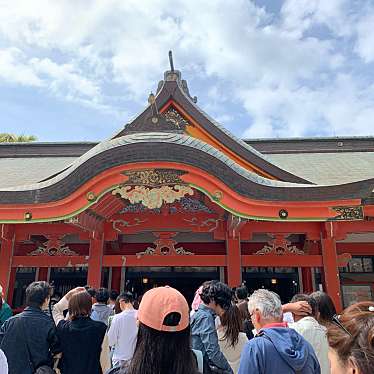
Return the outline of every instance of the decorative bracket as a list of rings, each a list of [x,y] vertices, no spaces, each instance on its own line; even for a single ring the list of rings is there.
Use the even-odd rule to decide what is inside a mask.
[[[361,206],[354,206],[352,207],[343,206],[339,207],[332,207],[332,209],[337,215],[333,218],[329,219],[329,221],[337,221],[344,220],[348,221],[359,220],[363,220],[364,218],[364,214],[363,207]]]
[[[272,239],[260,250],[255,253],[257,255],[271,255],[269,254],[284,255],[291,254],[304,255],[305,253],[304,251],[299,249],[295,246],[291,245],[291,241],[287,240],[285,235],[280,234],[272,235],[268,234]]]
[[[64,243],[62,239],[65,235],[57,234],[52,234],[50,235],[45,235],[47,241],[42,244],[38,246],[38,248],[28,254],[30,256],[44,255],[45,256],[76,256],[80,254],[72,250]]]
[[[130,219],[128,220],[124,220],[120,219],[116,220],[113,221],[112,224],[113,229],[121,233],[123,232],[122,228],[138,226],[148,221],[147,219],[142,220],[138,218],[134,218],[132,221],[132,223]]]
[[[136,255],[139,257],[146,255],[166,255],[170,256],[181,255],[193,255],[193,253],[184,249],[183,247],[174,247],[179,243],[172,238],[176,236],[177,233],[173,232],[154,232],[153,234],[158,238],[152,243],[156,246],[155,248],[149,247],[143,252],[138,252]]]
[[[187,222],[190,226],[198,227],[198,228],[203,230],[207,228],[208,228],[208,232],[212,232],[217,229],[219,223],[219,219],[211,218],[205,219],[203,220],[196,217],[192,217],[194,218],[188,219],[184,218],[183,221]]]

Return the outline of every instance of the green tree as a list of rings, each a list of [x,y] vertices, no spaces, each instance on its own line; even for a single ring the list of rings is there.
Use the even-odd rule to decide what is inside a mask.
[[[20,134],[22,135],[17,135],[9,133],[0,133],[0,143],[6,143],[25,142],[29,142],[36,141],[37,139],[37,137],[33,135],[26,135]]]

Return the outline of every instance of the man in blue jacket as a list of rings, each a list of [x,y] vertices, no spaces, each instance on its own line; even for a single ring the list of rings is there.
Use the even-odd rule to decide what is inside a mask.
[[[254,292],[248,300],[248,308],[253,325],[258,332],[257,336],[248,342],[242,352],[239,370],[239,374],[272,374],[276,373],[287,374],[321,374],[319,363],[312,347],[304,338],[295,331],[287,327],[287,324],[282,322],[282,308],[279,296],[273,292],[263,289]]]
[[[196,350],[201,351],[203,355],[204,373],[211,373],[210,367],[214,366],[219,369],[221,373],[232,374],[233,372],[228,362],[220,350],[217,333],[215,325],[215,315],[220,316],[231,306],[232,298],[232,293],[230,288],[223,283],[216,281],[204,282],[200,297],[202,301],[198,309],[191,318],[192,348]]]

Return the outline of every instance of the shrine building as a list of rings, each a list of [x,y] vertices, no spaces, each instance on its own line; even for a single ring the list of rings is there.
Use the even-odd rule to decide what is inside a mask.
[[[150,94],[148,107],[110,139],[97,143],[88,142],[54,143],[17,143],[0,145],[0,223],[1,227],[0,280],[10,304],[15,308],[23,306],[26,286],[35,279],[53,282],[56,291],[62,293],[78,285],[102,286],[119,290],[128,289],[139,295],[151,287],[168,284],[181,290],[190,301],[194,292],[204,280],[219,279],[234,287],[245,283],[250,290],[265,287],[278,292],[285,303],[297,292],[309,292],[320,289],[330,293],[339,310],[355,301],[373,298],[374,276],[374,138],[326,138],[247,140],[239,140],[199,108],[180,72],[173,69],[165,73],[155,95]]]

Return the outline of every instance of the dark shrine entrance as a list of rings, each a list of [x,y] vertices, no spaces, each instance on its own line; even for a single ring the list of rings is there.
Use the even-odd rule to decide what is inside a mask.
[[[153,287],[168,285],[177,289],[185,296],[189,304],[190,305],[194,297],[195,291],[200,287],[202,283],[209,280],[220,279],[219,267],[132,267],[126,269],[126,289],[132,291],[137,298]]]
[[[244,269],[243,270],[243,281],[246,285],[250,294],[257,289],[264,288],[275,292],[280,296],[282,303],[288,303],[293,296],[299,292],[300,288],[298,270],[297,268],[254,267],[249,267]]]

